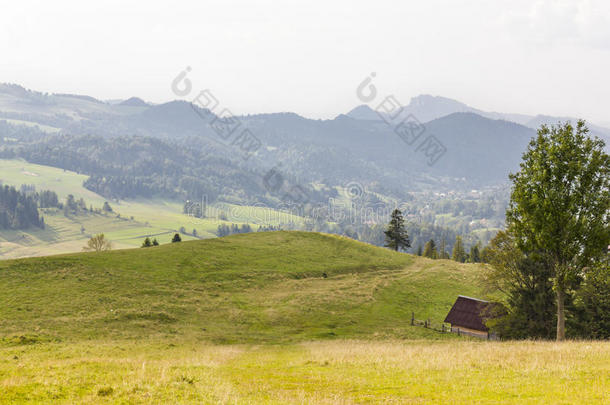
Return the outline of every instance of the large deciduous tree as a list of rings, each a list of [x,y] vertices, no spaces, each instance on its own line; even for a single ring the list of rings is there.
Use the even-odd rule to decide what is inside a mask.
[[[395,208],[391,215],[391,219],[385,232],[385,246],[395,250],[397,252],[400,248],[405,249],[410,247],[410,241],[406,230],[404,224],[404,219],[400,210]]]
[[[569,123],[549,127],[543,125],[528,146],[518,172],[509,176],[513,183],[510,203],[507,212],[508,231],[514,236],[517,246],[524,252],[533,252],[540,256],[549,266],[556,297],[557,315],[556,337],[559,341],[565,339],[565,297],[569,289],[593,260],[604,253],[610,239],[609,215],[610,209],[609,177],[610,157],[604,151],[604,142],[596,138],[590,138],[584,122],[579,120],[575,128]]]

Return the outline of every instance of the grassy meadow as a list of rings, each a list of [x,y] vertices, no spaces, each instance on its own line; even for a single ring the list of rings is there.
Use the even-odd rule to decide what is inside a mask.
[[[555,342],[394,341],[332,340],[283,345],[218,345],[169,339],[160,341],[119,342],[106,340],[72,344],[58,343],[0,346],[0,403],[143,403],[276,404],[449,403],[513,404],[607,404],[610,400],[610,342]]]
[[[441,323],[458,294],[483,297],[477,281],[483,266],[422,258],[395,252],[337,236],[303,232],[265,232],[163,245],[159,247],[39,257],[0,261],[0,403],[171,403],[254,404],[312,403],[331,404],[374,403],[607,403],[610,380],[610,342],[489,342],[409,325],[411,313]]]
[[[189,234],[196,228],[198,238],[186,234],[182,235],[183,240],[215,237],[218,225],[235,223],[239,225],[249,223],[255,228],[259,225],[275,225],[292,222],[300,225],[304,218],[266,208],[221,203],[210,205],[208,218],[196,218],[183,213],[183,203],[176,201],[156,198],[110,201],[115,213],[106,215],[91,214],[66,217],[55,209],[42,209],[41,213],[45,219],[46,229],[8,230],[0,230],[0,258],[5,259],[56,254],[80,251],[92,234],[103,233],[113,242],[115,249],[120,249],[140,246],[144,238],[148,236],[157,237],[161,243],[169,242],[174,233],[183,226]],[[23,184],[34,185],[37,190],[53,190],[63,202],[68,194],[74,195],[76,199],[83,198],[87,204],[99,209],[107,199],[83,187],[83,183],[89,176],[53,167],[34,164],[21,160],[0,159],[0,183],[18,188]],[[221,215],[228,220],[220,220]]]
[[[0,262],[1,336],[23,335],[53,341],[106,338],[117,339],[182,337],[217,343],[281,343],[326,338],[365,338],[399,337],[440,339],[448,337],[422,328],[408,328],[412,310],[421,319],[430,318],[441,322],[458,294],[478,296],[482,293],[476,285],[478,265],[461,265],[451,261],[431,260],[395,252],[337,236],[302,232],[264,232],[173,244],[146,249],[129,249],[98,253],[84,253],[4,261]]]

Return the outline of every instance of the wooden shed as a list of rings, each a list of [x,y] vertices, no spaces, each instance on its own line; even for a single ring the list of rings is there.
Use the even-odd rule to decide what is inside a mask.
[[[494,304],[487,301],[461,295],[460,294],[443,322],[450,323],[452,332],[458,332],[474,336],[485,338],[489,338],[489,331],[485,324],[490,315],[490,311]]]

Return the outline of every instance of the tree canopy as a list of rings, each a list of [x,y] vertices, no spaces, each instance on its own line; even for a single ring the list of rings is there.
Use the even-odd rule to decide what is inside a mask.
[[[576,283],[586,267],[597,257],[604,253],[610,241],[609,215],[610,211],[609,174],[610,158],[604,150],[605,142],[587,136],[588,130],[583,120],[578,122],[575,128],[569,123],[551,127],[543,125],[528,146],[518,172],[510,175],[513,185],[507,216],[508,231],[514,236],[516,245],[524,252],[537,253],[550,266],[557,302],[557,340],[565,338],[565,316],[564,301],[567,290]]]

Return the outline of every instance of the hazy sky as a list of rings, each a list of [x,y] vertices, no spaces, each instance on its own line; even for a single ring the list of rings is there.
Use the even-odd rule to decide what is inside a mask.
[[[39,91],[87,94],[101,99],[126,98],[135,95],[156,103],[176,98],[169,89],[172,79],[188,65],[192,68],[190,75],[194,88],[211,89],[223,105],[236,113],[293,111],[308,117],[330,118],[359,104],[354,89],[371,71],[377,74],[375,83],[381,94],[393,94],[405,105],[412,96],[424,93],[454,98],[478,108],[495,111],[580,116],[599,122],[610,122],[610,1],[369,1],[165,1],[5,1],[0,12],[0,82],[14,82]]]

